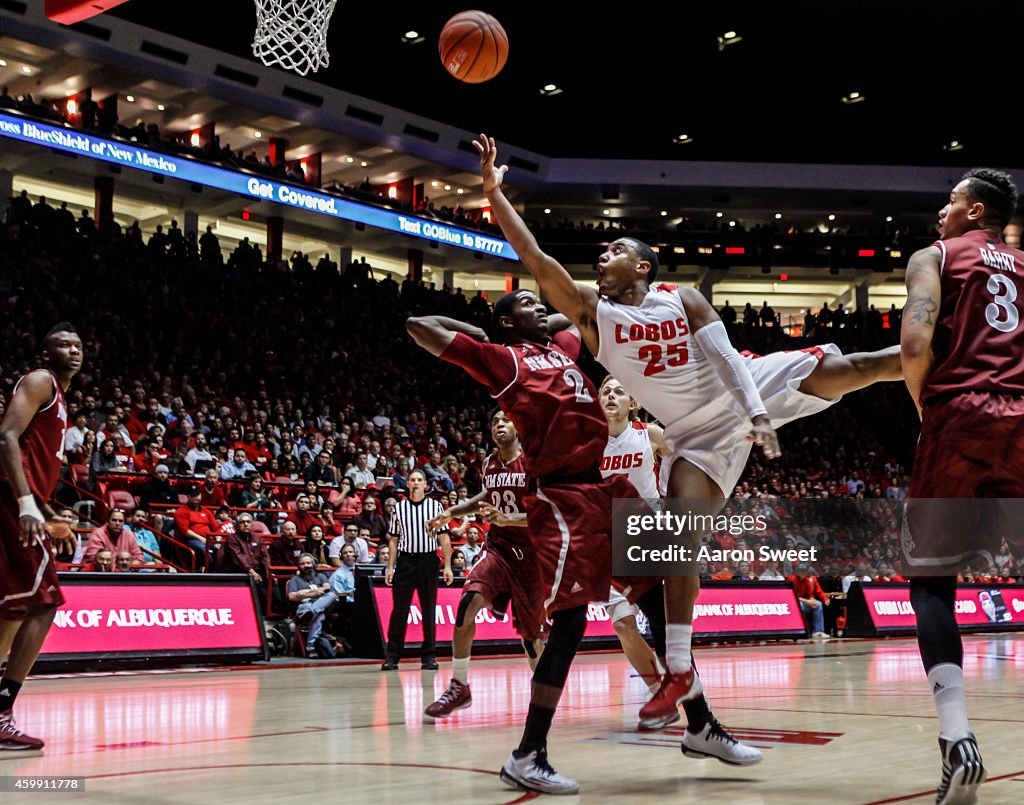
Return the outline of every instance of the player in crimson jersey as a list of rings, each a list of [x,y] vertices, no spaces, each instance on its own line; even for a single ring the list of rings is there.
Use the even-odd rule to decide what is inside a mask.
[[[523,498],[527,490],[525,464],[519,439],[512,421],[499,409],[491,416],[491,435],[496,447],[482,467],[483,488],[480,493],[462,504],[451,507],[428,523],[431,529],[440,530],[450,519],[479,513],[491,526],[483,549],[468,576],[459,605],[453,639],[453,669],[451,683],[441,697],[426,708],[425,714],[436,719],[472,705],[468,671],[475,630],[475,617],[481,609],[490,608],[498,618],[505,616],[510,600],[513,606],[514,622],[534,670],[543,648],[540,636],[544,615],[539,578],[533,558]]]
[[[908,298],[902,321],[901,340],[906,384],[922,419],[907,503],[907,527],[903,536],[904,575],[911,575],[911,601],[917,617],[919,647],[939,716],[942,774],[937,803],[973,803],[986,774],[966,713],[962,666],[963,646],[955,616],[956,573],[971,557],[997,554],[1004,536],[1020,565],[1024,557],[1019,500],[1024,498],[1024,328],[1021,323],[1024,294],[1024,253],[1005,244],[999,236],[1015,211],[1017,191],[1008,174],[979,168],[965,173],[939,214],[940,240],[910,257],[906,275]],[[959,498],[1002,498],[982,505],[948,500]]]
[[[438,315],[407,319],[407,329],[416,342],[433,354],[464,368],[472,377],[486,386],[515,425],[523,446],[528,485],[524,501],[545,608],[552,621],[547,644],[534,672],[530,707],[522,740],[501,769],[502,780],[513,786],[548,793],[566,794],[578,791],[578,783],[557,773],[547,761],[547,736],[567,676],[586,627],[587,603],[605,599],[611,583],[611,506],[613,498],[638,498],[634,489],[622,478],[601,479],[599,466],[608,428],[598,403],[596,388],[574,362],[581,346],[578,336],[565,330],[549,338],[547,312],[534,293],[523,289],[504,296],[494,304],[493,320],[506,345],[491,344],[480,328]]]
[[[45,743],[15,728],[12,712],[14,702],[39,653],[58,608],[64,602],[54,566],[55,542],[74,552],[74,541],[66,520],[57,517],[49,502],[59,482],[68,417],[63,396],[75,374],[81,369],[83,353],[81,339],[69,323],[59,323],[43,338],[42,369],[33,371],[19,379],[0,427],[0,659],[8,657],[0,687],[0,750],[39,750]]]
[[[482,186],[496,220],[548,301],[579,328],[580,336],[597,358],[651,414],[664,424],[670,454],[664,463],[668,479],[668,499],[684,501],[689,514],[699,517],[717,515],[741,474],[753,443],[759,444],[770,459],[781,454],[775,427],[828,407],[846,393],[878,381],[901,379],[899,349],[843,356],[833,344],[758,358],[742,358],[730,343],[723,324],[709,302],[695,288],[649,287],[657,274],[658,256],[649,246],[629,237],[613,241],[597,261],[597,287],[575,283],[563,266],[542,251],[533,235],[500,189],[508,166],[496,167],[495,141],[483,135],[474,143],[481,157]],[[703,687],[692,666],[691,643],[694,606],[699,590],[696,568],[692,574],[665,578],[667,669],[658,692],[641,710],[641,719],[670,715],[680,703],[700,696]],[[689,724],[693,745],[713,746],[719,739],[713,720],[703,724]],[[696,531],[680,535],[694,556],[701,536]],[[635,596],[645,590],[635,584],[629,595]]]

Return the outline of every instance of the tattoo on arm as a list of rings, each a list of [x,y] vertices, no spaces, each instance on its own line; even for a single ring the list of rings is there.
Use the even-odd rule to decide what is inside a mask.
[[[933,315],[938,309],[937,303],[929,296],[920,296],[912,299],[908,305],[910,317],[910,321],[914,323],[923,323],[927,325],[934,325]]]

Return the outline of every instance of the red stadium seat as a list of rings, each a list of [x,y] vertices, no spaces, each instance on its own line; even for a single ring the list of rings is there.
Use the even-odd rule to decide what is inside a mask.
[[[69,473],[70,481],[76,486],[83,489],[87,488],[90,472],[88,466],[83,464],[69,464]]]
[[[262,521],[254,520],[252,524],[251,532],[255,535],[257,535],[261,537],[274,536],[270,530]]]
[[[118,508],[124,511],[127,519],[135,509],[137,505],[135,497],[125,490],[112,490],[108,491],[106,500],[108,509]]]

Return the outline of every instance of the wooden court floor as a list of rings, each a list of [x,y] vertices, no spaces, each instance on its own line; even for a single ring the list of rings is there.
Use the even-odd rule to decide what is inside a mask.
[[[481,659],[470,668],[474,705],[444,722],[425,722],[421,711],[447,683],[446,663],[439,672],[421,672],[417,663],[386,674],[375,665],[335,665],[30,680],[17,705],[18,724],[49,742],[44,753],[0,755],[0,776],[85,777],[85,791],[62,793],[0,794],[3,802],[147,803],[313,802],[364,803],[513,803],[536,798],[505,787],[495,774],[518,739],[528,702],[529,671],[524,659]],[[884,803],[933,801],[938,778],[937,723],[913,640],[899,639],[699,649],[698,663],[717,716],[739,736],[765,749],[765,762],[745,769],[685,758],[678,750],[681,729],[639,734],[634,722],[647,691],[620,654],[585,654],[575,664],[552,735],[549,758],[558,770],[581,781],[581,794],[565,800],[592,803],[700,802],[757,805],[764,803]],[[991,777],[982,790],[982,803],[1024,802],[1024,636],[967,636],[965,665],[970,713]]]

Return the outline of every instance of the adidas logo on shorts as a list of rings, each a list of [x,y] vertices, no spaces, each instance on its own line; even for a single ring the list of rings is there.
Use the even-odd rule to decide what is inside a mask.
[[[572,593],[576,593],[581,591],[582,589],[581,585],[577,582],[574,582],[570,592]]]

